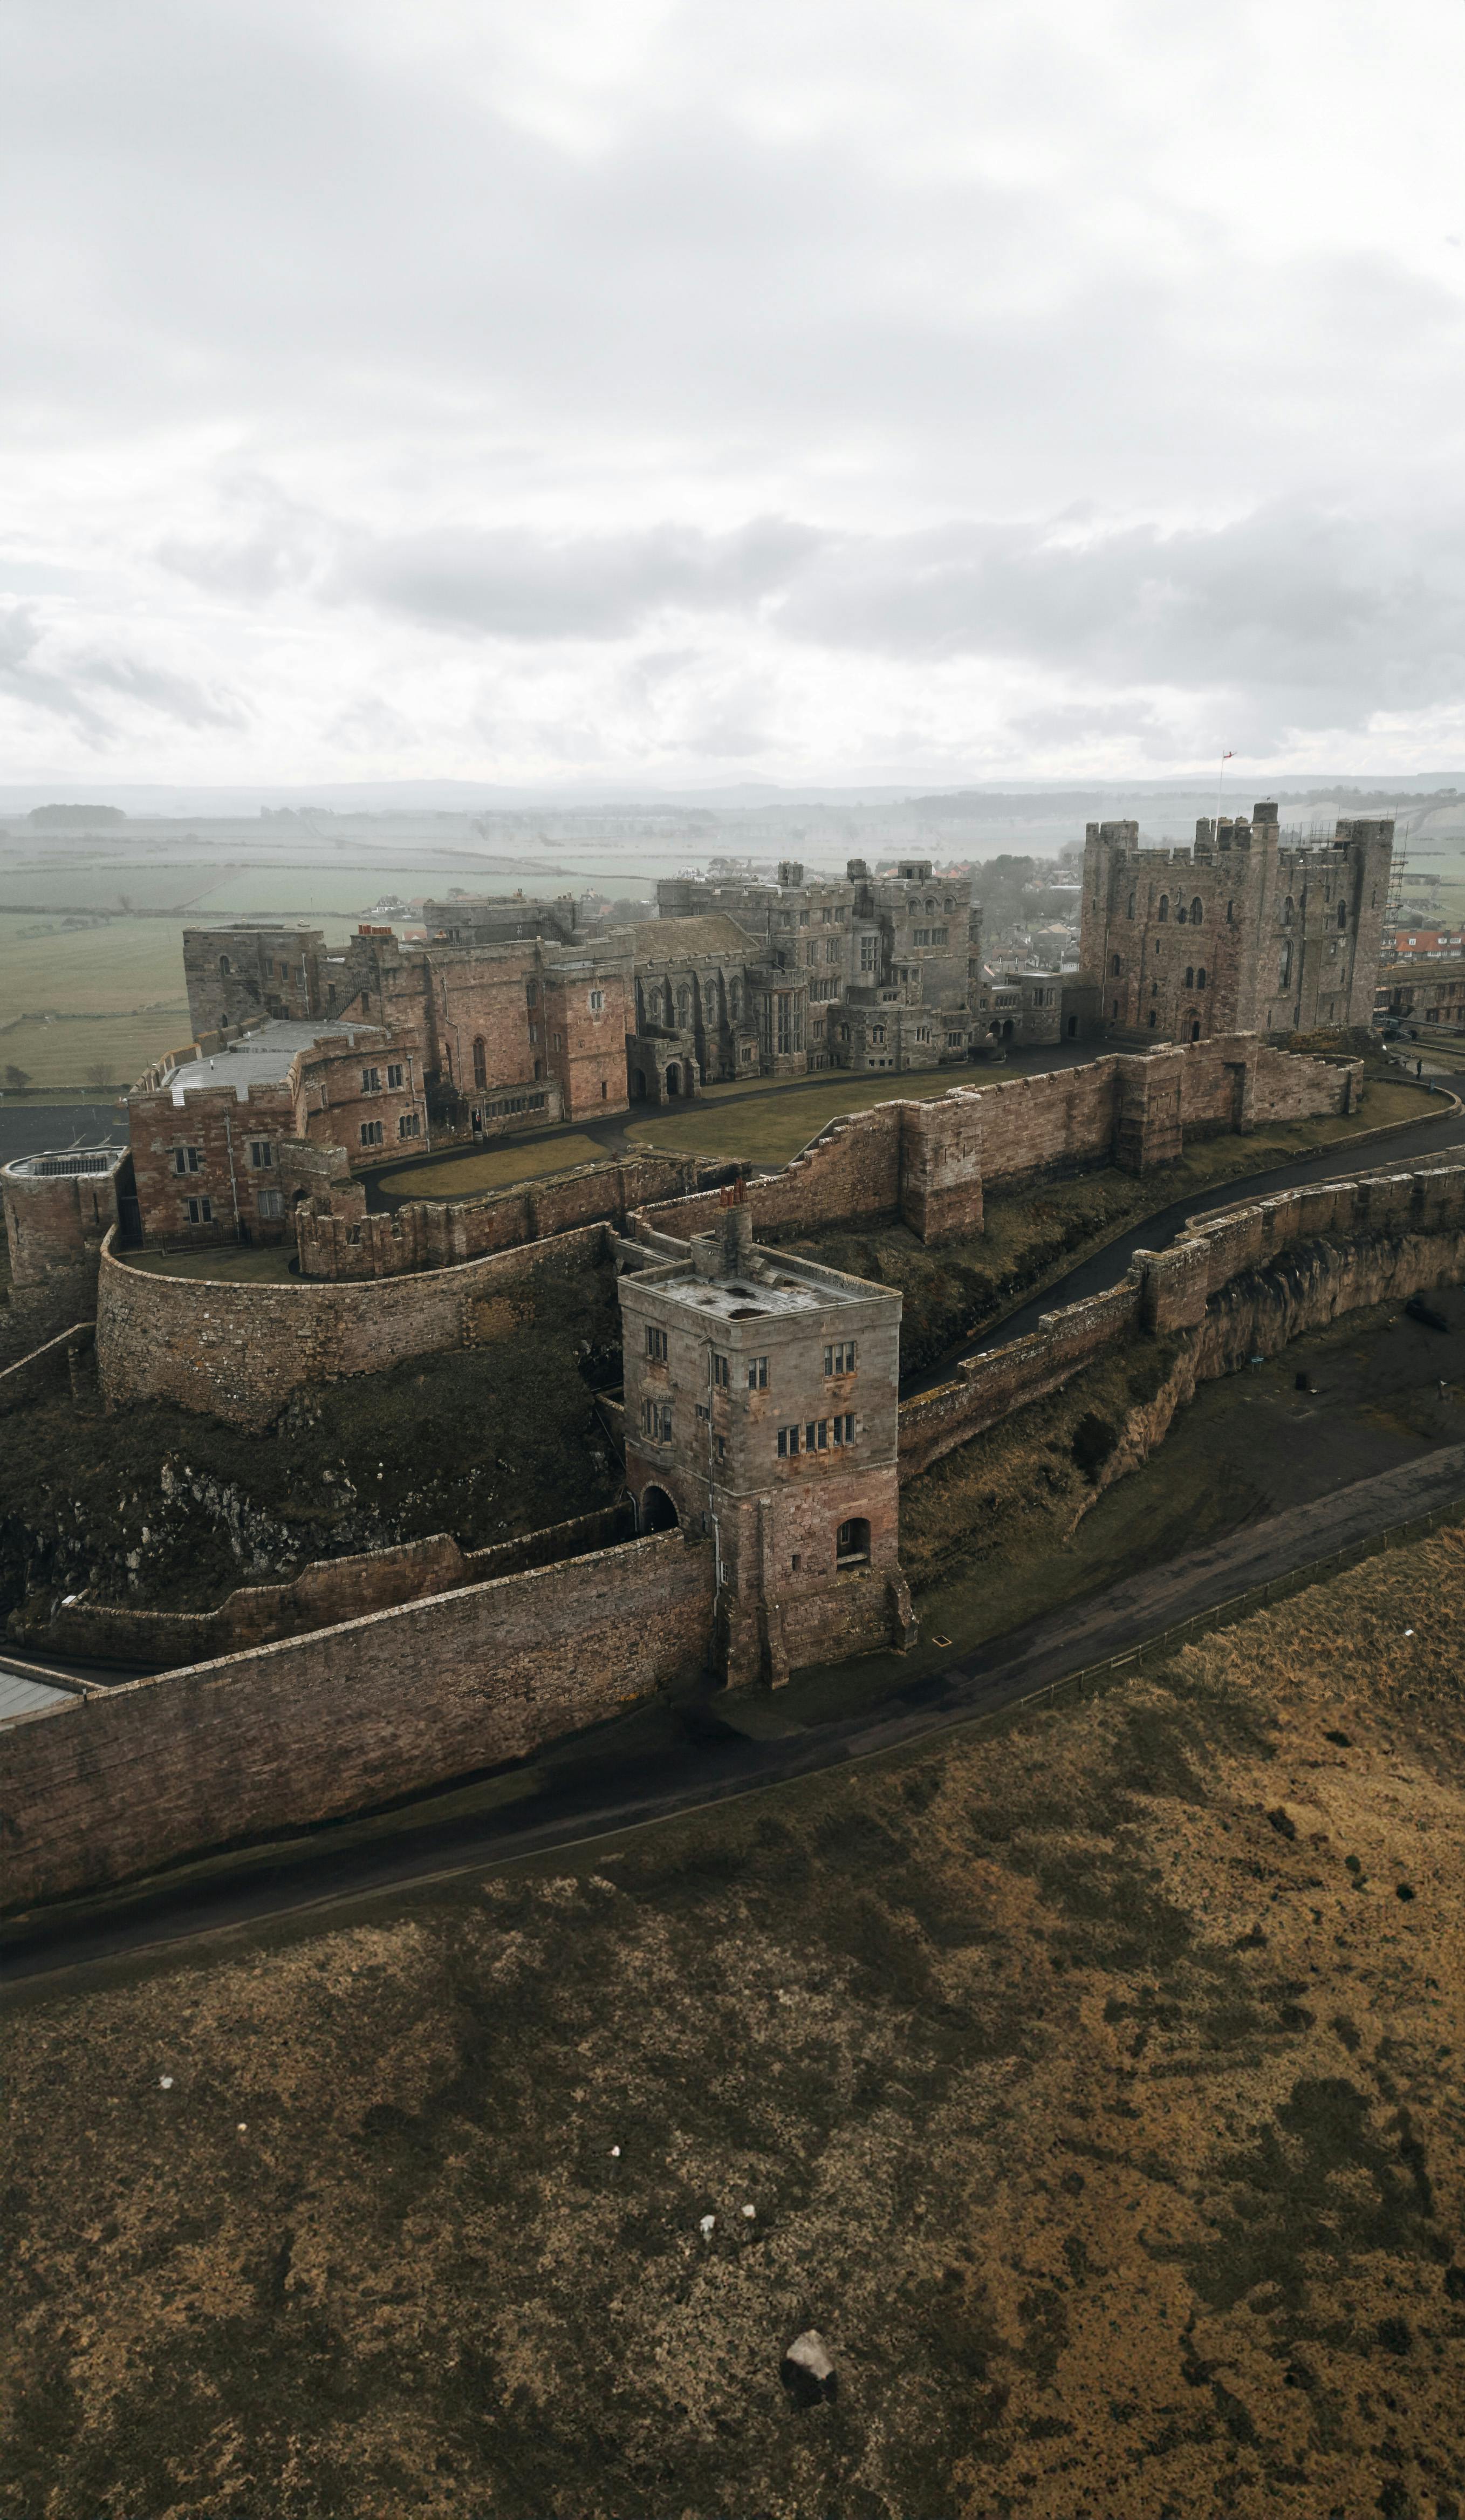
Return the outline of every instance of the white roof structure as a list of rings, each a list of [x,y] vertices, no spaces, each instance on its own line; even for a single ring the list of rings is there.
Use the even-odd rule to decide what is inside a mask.
[[[298,1020],[273,1018],[212,1055],[192,1059],[177,1067],[166,1080],[173,1103],[180,1106],[188,1090],[231,1087],[240,1102],[246,1100],[250,1086],[284,1082],[296,1056],[322,1039],[339,1040],[348,1048],[361,1038],[370,1044],[387,1038],[379,1026],[326,1019]]]

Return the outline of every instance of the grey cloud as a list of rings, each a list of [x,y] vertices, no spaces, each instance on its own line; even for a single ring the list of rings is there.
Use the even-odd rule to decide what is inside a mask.
[[[239,729],[247,721],[237,703],[209,693],[202,685],[133,656],[101,652],[68,653],[28,607],[16,606],[0,613],[0,691],[18,702],[69,725],[91,747],[104,745],[118,732],[116,711],[102,704],[103,696],[140,707],[183,727]]]
[[[665,609],[742,611],[779,592],[823,540],[816,528],[768,518],[720,536],[675,522],[618,534],[557,536],[517,529],[459,533],[442,529],[416,535],[348,542],[327,579],[327,590],[338,600],[363,601],[438,627],[530,640],[617,637]]]

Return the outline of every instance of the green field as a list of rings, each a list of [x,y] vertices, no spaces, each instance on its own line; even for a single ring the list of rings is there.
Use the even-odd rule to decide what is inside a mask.
[[[134,1083],[143,1070],[168,1051],[187,1043],[190,1037],[186,1009],[167,1013],[48,1019],[33,1016],[0,1032],[0,1084],[12,1063],[26,1073],[33,1088],[121,1092]]]

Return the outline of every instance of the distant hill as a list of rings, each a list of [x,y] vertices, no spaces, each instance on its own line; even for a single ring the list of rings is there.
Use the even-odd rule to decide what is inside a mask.
[[[120,809],[107,805],[51,803],[31,809],[25,819],[29,824],[45,828],[95,829],[125,824],[129,817]]]

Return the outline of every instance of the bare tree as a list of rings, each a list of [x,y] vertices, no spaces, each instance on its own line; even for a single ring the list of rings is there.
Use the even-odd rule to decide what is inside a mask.
[[[31,1082],[31,1074],[16,1063],[12,1062],[6,1065],[4,1073],[6,1090],[17,1093],[23,1092]]]
[[[95,1090],[104,1091],[113,1083],[115,1071],[111,1064],[104,1059],[91,1064],[86,1071],[86,1083]]]

